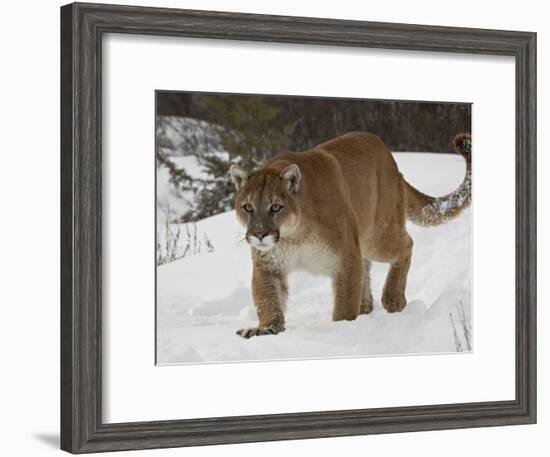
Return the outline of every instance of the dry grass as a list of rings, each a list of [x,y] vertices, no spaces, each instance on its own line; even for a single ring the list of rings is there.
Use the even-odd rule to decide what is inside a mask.
[[[164,222],[162,237],[157,231],[156,260],[157,265],[162,265],[189,256],[214,251],[214,247],[211,241],[205,232],[200,233],[196,223],[190,223],[182,224],[174,220],[175,216],[174,212],[168,204],[160,206]]]

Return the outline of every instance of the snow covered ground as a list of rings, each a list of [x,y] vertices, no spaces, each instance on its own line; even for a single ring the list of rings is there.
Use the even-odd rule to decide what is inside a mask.
[[[293,273],[289,279],[290,292],[286,316],[286,331],[278,335],[257,337],[246,340],[234,334],[239,328],[253,326],[257,323],[250,290],[251,266],[249,247],[243,239],[244,231],[238,224],[232,211],[197,222],[199,232],[207,234],[214,248],[213,252],[203,252],[162,265],[157,270],[157,364],[174,364],[388,355],[467,351],[471,349],[471,212],[468,208],[459,218],[440,227],[424,228],[409,224],[408,229],[415,243],[406,294],[409,302],[403,313],[387,314],[380,302],[381,291],[388,267],[384,264],[373,263],[372,282],[375,310],[370,314],[361,316],[353,322],[331,322],[331,290],[329,278],[301,273]],[[403,174],[409,182],[421,190],[432,195],[442,195],[456,188],[462,180],[465,171],[464,160],[459,155],[408,153],[395,153],[395,157]],[[158,176],[159,198],[173,198],[168,196],[163,177]]]

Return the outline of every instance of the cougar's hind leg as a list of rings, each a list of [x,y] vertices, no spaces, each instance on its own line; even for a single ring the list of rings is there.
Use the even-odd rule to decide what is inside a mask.
[[[407,281],[407,277],[411,262],[412,254],[413,242],[411,238],[404,229],[401,237],[395,246],[397,249],[390,262],[390,268],[383,288],[382,301],[384,308],[390,313],[402,311],[406,305],[405,290]]]
[[[360,310],[360,314],[369,314],[373,309],[373,298],[371,290],[370,270],[371,266],[371,260],[364,258],[363,261],[363,284],[361,301]]]

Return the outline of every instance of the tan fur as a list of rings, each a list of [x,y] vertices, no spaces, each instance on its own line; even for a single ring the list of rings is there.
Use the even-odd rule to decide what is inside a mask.
[[[246,237],[251,246],[253,265],[252,289],[259,320],[258,327],[239,330],[239,334],[246,338],[256,335],[275,334],[284,330],[284,310],[288,294],[287,277],[291,271],[303,270],[332,276],[334,296],[333,320],[354,320],[359,314],[372,312],[372,298],[369,273],[371,260],[391,264],[383,290],[382,303],[388,312],[400,311],[406,306],[405,292],[407,276],[411,261],[413,242],[405,228],[406,219],[422,225],[437,225],[457,216],[470,202],[470,157],[471,137],[464,133],[454,138],[455,148],[467,159],[467,172],[463,183],[455,192],[439,198],[430,197],[415,189],[403,179],[389,149],[376,135],[353,131],[302,153],[282,152],[273,157],[264,168],[253,174],[237,166],[232,167],[231,174],[239,191],[236,200],[236,215],[247,231]]]

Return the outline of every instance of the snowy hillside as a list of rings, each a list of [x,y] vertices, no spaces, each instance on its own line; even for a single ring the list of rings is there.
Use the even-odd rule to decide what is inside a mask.
[[[196,196],[193,190],[182,190],[170,182],[170,173],[164,165],[157,169],[156,203],[157,207],[156,218],[156,231],[157,239],[156,254],[157,264],[161,264],[178,259],[185,256],[210,251],[212,246],[207,234],[196,224],[174,224],[194,206]],[[208,176],[198,157],[192,155],[188,156],[176,156],[170,157],[170,161],[179,169],[183,170],[195,179],[206,179]],[[214,151],[207,154],[213,155],[227,159],[227,153]]]
[[[439,227],[423,228],[409,224],[408,229],[415,243],[406,294],[409,302],[403,313],[387,314],[380,302],[381,291],[388,267],[384,264],[373,263],[372,280],[375,309],[371,314],[361,316],[354,322],[331,322],[332,295],[329,278],[300,273],[291,274],[289,281],[290,291],[286,317],[286,331],[280,335],[258,337],[246,340],[234,334],[239,328],[253,326],[257,323],[250,290],[251,266],[249,247],[243,239],[244,232],[237,222],[233,211],[197,222],[198,231],[206,234],[214,247],[213,253],[206,251],[157,267],[157,364],[172,364],[215,362],[427,353],[444,353],[470,350],[471,280],[471,212],[469,208],[457,219]],[[403,176],[420,190],[435,195],[442,195],[456,188],[464,177],[464,160],[459,155],[407,153],[394,154]],[[163,178],[159,176],[159,187],[163,186]]]
[[[157,171],[157,206],[159,210],[160,219],[157,219],[157,224],[162,224],[165,213],[161,208],[169,207],[179,215],[184,213],[190,208],[189,199],[193,198],[192,193],[185,194],[174,187],[169,181],[169,170],[165,167],[160,167]],[[183,169],[192,176],[201,177],[203,174],[202,169],[195,156],[186,156],[184,157],[171,157],[170,160],[175,164],[178,169]]]
[[[215,150],[221,150],[219,135],[216,132],[216,126],[208,122],[187,117],[173,116],[157,116],[157,139],[158,145],[164,153],[170,156],[183,156]]]

